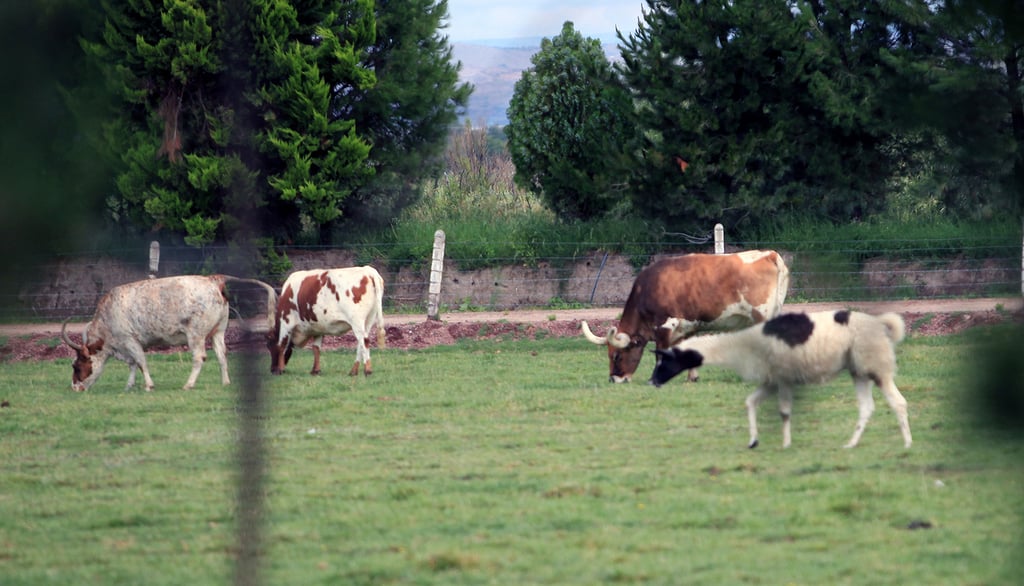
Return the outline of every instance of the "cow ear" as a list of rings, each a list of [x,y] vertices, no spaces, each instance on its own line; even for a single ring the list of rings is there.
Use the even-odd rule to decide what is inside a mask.
[[[90,355],[100,351],[104,346],[104,339],[100,339],[96,341],[87,345],[88,350]]]

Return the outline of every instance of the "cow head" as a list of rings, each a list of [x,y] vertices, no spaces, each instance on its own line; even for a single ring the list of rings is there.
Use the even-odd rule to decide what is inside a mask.
[[[609,380],[615,383],[629,382],[639,365],[645,347],[648,341],[646,337],[637,334],[632,336],[622,332],[618,332],[616,327],[611,328],[605,337],[597,336],[591,331],[587,322],[583,321],[581,325],[585,339],[597,345],[607,345],[610,371]]]
[[[275,323],[273,327],[266,333],[266,346],[269,352],[271,360],[270,364],[271,368],[271,373],[277,375],[283,373],[285,367],[290,359],[294,345],[290,337],[282,341],[279,336],[280,328],[279,323]]]
[[[72,365],[73,370],[72,381],[72,389],[79,392],[87,390],[99,376],[102,370],[105,359],[103,355],[97,356],[104,347],[104,340],[100,339],[90,343],[77,344],[70,339],[66,333],[67,320],[62,324],[61,335],[64,342],[76,352],[76,357]]]

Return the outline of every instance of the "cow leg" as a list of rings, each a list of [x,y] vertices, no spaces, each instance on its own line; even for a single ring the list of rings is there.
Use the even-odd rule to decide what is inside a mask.
[[[891,377],[882,381],[880,388],[891,408],[895,412],[904,441],[905,448],[910,448],[912,444],[912,437],[908,419],[907,406],[907,402],[903,396],[899,391]]]
[[[859,410],[859,417],[853,434],[849,442],[843,447],[850,448],[855,447],[858,443],[874,410],[874,402],[871,391],[872,383],[870,379],[866,377],[855,377],[854,381]]]
[[[751,394],[747,398],[745,402],[748,415],[749,428],[750,432],[750,441],[747,448],[756,448],[759,444],[756,416],[756,411],[758,406],[768,394],[768,389],[764,386],[760,386]]]
[[[140,357],[139,364],[139,368],[141,369],[145,383],[145,389],[147,392],[152,391],[155,386],[150,374],[146,360],[144,354]]]
[[[350,376],[358,376],[360,364],[363,364],[364,374],[368,375],[372,374],[372,369],[369,362],[369,354],[367,337],[363,331],[358,331],[357,327],[352,330],[356,340],[356,360],[350,372]]]
[[[188,338],[188,346],[192,355],[192,368],[188,379],[183,387],[184,390],[193,389],[206,357],[206,340],[205,336],[198,336],[190,335]]]
[[[144,349],[138,342],[131,341],[126,345],[125,352],[127,358],[127,362],[134,367],[136,365],[141,370],[145,384],[145,391],[151,391],[155,387],[149,371]],[[130,385],[126,389],[131,388],[134,384],[134,377],[130,371],[129,380]]]
[[[221,330],[214,333],[212,337],[212,344],[215,355],[219,363],[221,376],[223,385],[230,384],[228,369],[227,355],[224,330]]]
[[[135,385],[136,381],[136,375],[138,367],[135,363],[129,363],[129,374],[126,385],[125,390],[129,390]]]
[[[313,339],[311,344],[314,357],[314,362],[310,375],[317,375],[321,374],[321,365],[320,365],[322,337],[318,337]]]
[[[687,380],[690,382],[697,382],[699,379],[698,369],[691,369],[687,371]]]
[[[369,338],[364,336],[363,341],[364,359],[363,361],[364,375],[368,376],[372,375],[372,367],[370,358],[369,343]]]
[[[793,398],[792,388],[785,386],[781,386],[778,391],[778,395],[779,411],[782,421],[783,448],[788,448],[791,444],[791,417]]]

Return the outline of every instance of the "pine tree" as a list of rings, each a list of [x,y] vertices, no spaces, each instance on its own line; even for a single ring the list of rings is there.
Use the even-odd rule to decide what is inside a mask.
[[[108,153],[119,162],[118,195],[112,208],[130,225],[182,235],[193,246],[252,233],[270,234],[278,241],[321,238],[320,226],[339,217],[342,202],[368,176],[369,141],[358,133],[351,113],[351,95],[375,84],[374,75],[357,58],[374,40],[373,0],[346,2],[311,1],[296,4],[270,0],[207,2],[200,0],[167,0],[161,4],[111,0],[105,3],[107,22],[103,37],[83,44],[106,73],[109,82],[121,98],[104,133]]]
[[[461,64],[452,62],[452,49],[441,30],[448,13],[447,0],[377,0],[377,40],[364,52],[363,63],[376,74],[377,84],[353,98],[352,115],[361,131],[373,146],[368,162],[376,173],[343,202],[342,226],[378,226],[390,221],[403,209],[419,199],[423,179],[440,174],[444,149],[449,131],[465,108],[473,88],[469,84],[457,82]]]
[[[585,220],[599,217],[612,209],[622,197],[619,187],[623,182],[618,165],[622,147],[629,141],[632,104],[628,94],[619,83],[598,40],[585,38],[567,21],[559,35],[542,41],[540,49],[531,59],[532,67],[523,73],[515,88],[508,110],[509,123],[506,129],[509,150],[516,169],[516,183],[539,195],[564,220]]]
[[[914,27],[913,12],[927,9],[924,3],[820,1],[794,3],[783,0],[739,0],[728,3],[685,1],[667,3],[650,0],[640,28],[624,40],[622,72],[639,103],[641,140],[633,151],[635,162],[631,185],[635,207],[648,216],[684,229],[701,230],[720,221],[731,227],[764,225],[789,212],[844,221],[865,216],[884,207],[885,186],[899,160],[886,148],[898,133],[882,95],[887,92],[894,77],[879,57],[880,51],[911,47],[914,35],[900,36]]]

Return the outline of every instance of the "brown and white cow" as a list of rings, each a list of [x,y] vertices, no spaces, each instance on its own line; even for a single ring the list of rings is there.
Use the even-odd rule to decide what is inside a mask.
[[[311,340],[315,360],[310,374],[320,374],[320,353],[324,335],[341,335],[351,330],[357,342],[356,360],[349,374],[358,375],[361,362],[366,376],[372,374],[368,335],[375,323],[378,329],[378,347],[384,347],[386,341],[382,310],[384,287],[383,280],[377,270],[370,266],[296,271],[289,275],[284,284],[278,302],[273,325],[267,335],[267,344],[271,358],[271,373],[282,374],[295,346],[303,347]]]
[[[780,312],[788,289],[789,272],[780,254],[773,251],[754,250],[725,255],[693,254],[662,259],[639,272],[628,297],[618,326],[610,329],[605,337],[596,336],[585,321],[581,324],[584,336],[594,344],[607,345],[610,367],[610,381],[618,383],[629,382],[637,369],[647,343],[654,339],[657,349],[665,349],[680,340],[702,331],[724,331],[742,328],[772,318]],[[678,318],[673,329],[661,328],[669,317]],[[690,372],[691,381],[696,379],[695,372]]]
[[[66,334],[67,320],[62,326],[61,335],[64,342],[77,352],[73,367],[72,390],[85,391],[99,379],[108,358],[113,357],[126,361],[130,368],[126,389],[134,387],[137,368],[141,368],[147,392],[155,387],[146,362],[145,350],[152,347],[187,344],[192,354],[192,369],[183,389],[193,389],[206,356],[206,341],[209,337],[220,366],[222,383],[229,384],[224,336],[229,318],[229,306],[225,291],[225,282],[247,283],[265,288],[268,296],[268,325],[272,317],[277,297],[273,287],[260,281],[223,275],[205,276],[177,276],[133,282],[115,287],[100,299],[93,317],[82,332],[82,344],[74,343]]]

